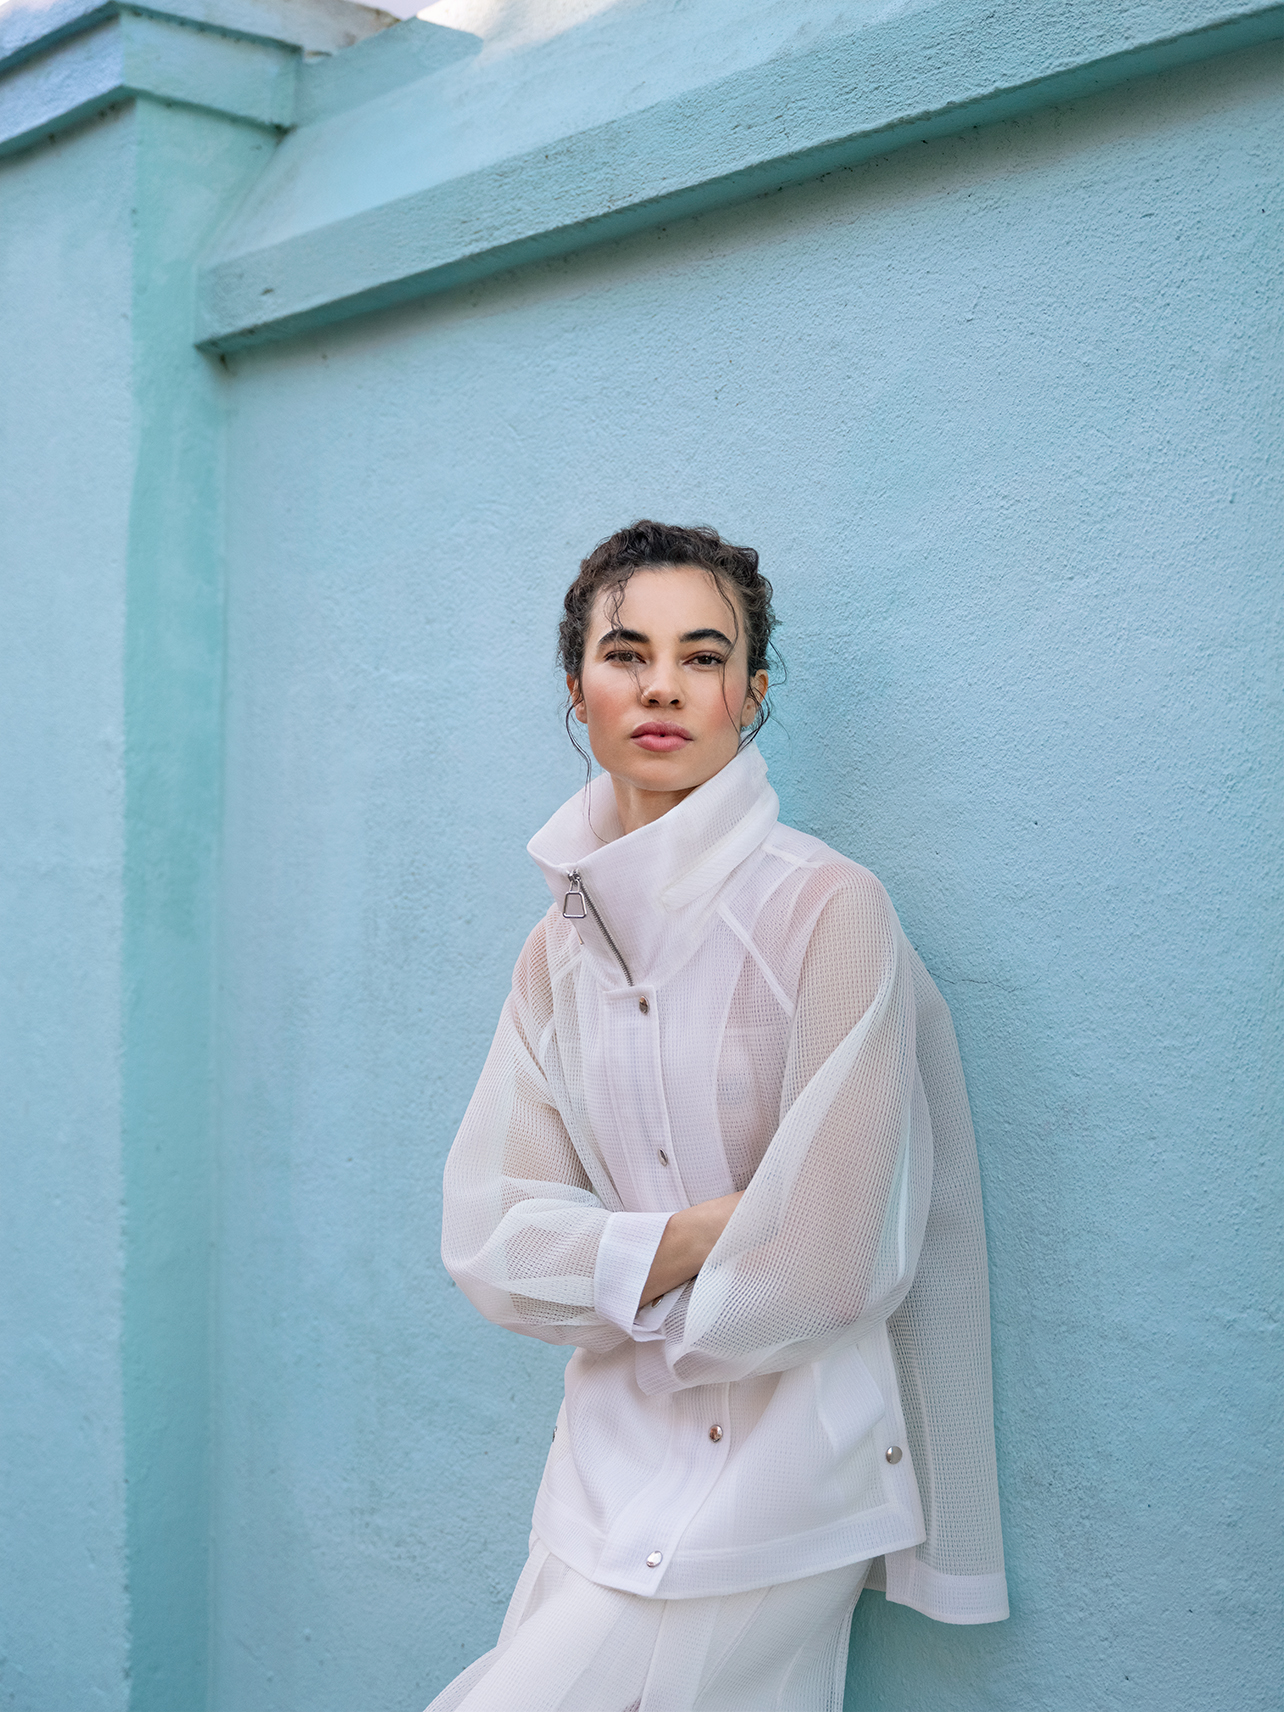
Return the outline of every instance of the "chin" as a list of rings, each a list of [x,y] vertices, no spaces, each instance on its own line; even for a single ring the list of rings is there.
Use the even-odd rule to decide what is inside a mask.
[[[672,756],[648,755],[631,750],[626,754],[618,757],[618,765],[605,765],[605,770],[639,789],[654,790],[684,790],[692,788],[709,775],[703,767],[692,765],[691,760],[685,756],[679,765]]]
[[[633,774],[634,782],[641,788],[653,790],[691,791],[705,782],[721,769],[722,761],[704,761],[697,763],[687,760],[683,766],[635,768],[630,770]]]

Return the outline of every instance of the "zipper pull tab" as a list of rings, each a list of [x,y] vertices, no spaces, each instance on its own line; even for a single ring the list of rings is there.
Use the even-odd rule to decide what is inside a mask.
[[[578,870],[572,870],[568,876],[572,889],[565,894],[563,905],[563,918],[573,920],[584,920],[587,914],[584,897],[580,887],[580,875]]]

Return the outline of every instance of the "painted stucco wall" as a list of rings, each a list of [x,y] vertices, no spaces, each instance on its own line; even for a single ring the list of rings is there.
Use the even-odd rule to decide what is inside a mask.
[[[208,1626],[214,865],[218,842],[223,624],[220,525],[224,369],[194,350],[191,324],[194,259],[273,145],[267,133],[211,113],[125,103],[0,165],[0,253],[6,321],[0,344],[0,562],[0,778],[4,804],[0,880],[0,1253],[0,1704],[33,1712],[83,1706],[193,1712],[205,1702]]]
[[[526,932],[548,900],[523,844],[582,776],[563,736],[552,642],[561,589],[592,542],[637,514],[710,522],[763,551],[790,673],[763,741],[785,816],[874,868],[951,1003],[973,1094],[990,1230],[999,1450],[1014,1615],[995,1628],[945,1628],[867,1594],[853,1628],[851,1712],[1269,1712],[1283,1667],[1269,1508],[1278,1495],[1278,1278],[1279,986],[1267,925],[1280,919],[1279,52],[1279,8],[1226,1],[1237,52],[1205,0],[1034,0],[1007,13],[973,0],[772,1],[447,0],[398,33],[339,0],[178,0],[167,18],[0,0],[0,494],[4,529],[0,624],[0,1083],[0,1704],[24,1712],[412,1712],[493,1639],[520,1562],[565,1357],[481,1323],[437,1260],[440,1172]]]
[[[1015,1616],[997,1629],[944,1629],[872,1596],[861,1604],[851,1668],[853,1709],[1268,1708],[1279,1660],[1254,1634],[1270,1587],[1260,1492],[1271,1435],[1259,1317],[1271,1244],[1265,1227],[1267,912],[1277,905],[1269,783],[1279,759],[1267,677],[1280,521],[1266,487],[1274,434],[1269,319],[1279,59],[1260,50],[887,159],[759,203],[265,353],[235,358],[229,457],[219,1447],[215,1705],[224,1709],[417,1705],[492,1639],[524,1550],[530,1500],[556,1411],[562,1355],[484,1326],[435,1260],[439,1168],[486,1048],[517,947],[547,900],[523,844],[577,778],[560,729],[552,649],[556,603],[576,560],[602,532],[638,514],[706,520],[760,547],[777,586],[790,679],[765,742],[786,816],[876,869],[953,1006],[973,1091],[991,1228],[999,1439]]]
[[[125,1457],[120,1363],[122,1279],[121,1002],[124,746],[122,585],[127,554],[132,351],[127,329],[132,270],[128,199],[118,189],[132,172],[132,119],[123,115],[68,138],[16,172],[0,170],[0,285],[10,331],[0,345],[0,502],[5,540],[0,615],[0,774],[5,810],[0,886],[0,1079],[8,1117],[0,1130],[0,1251],[5,1257],[0,1320],[0,1478],[8,1539],[21,1547],[0,1552],[0,1706],[80,1705],[115,1712],[126,1705]],[[47,503],[65,486],[77,494],[75,506]]]

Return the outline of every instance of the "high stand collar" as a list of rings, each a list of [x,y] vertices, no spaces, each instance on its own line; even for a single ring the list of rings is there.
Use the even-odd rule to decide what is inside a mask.
[[[601,928],[589,911],[574,924],[607,986],[626,985],[621,966],[605,935],[616,942],[636,986],[654,983],[693,950],[693,931],[731,874],[760,848],[777,823],[779,805],[759,749],[751,742],[717,773],[657,820],[626,835],[622,830],[609,774],[600,775],[562,806],[528,844],[528,852],[543,872],[560,914],[575,871],[600,918]]]

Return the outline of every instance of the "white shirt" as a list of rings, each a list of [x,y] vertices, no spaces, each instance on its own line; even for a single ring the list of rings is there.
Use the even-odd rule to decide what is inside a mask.
[[[555,900],[525,945],[494,1043],[446,1166],[443,1258],[453,1277],[487,1318],[528,1335],[578,1346],[566,1370],[566,1396],[534,1511],[534,1530],[551,1550],[593,1581],[645,1596],[694,1597],[738,1592],[883,1557],[888,1597],[950,1622],[985,1622],[1007,1616],[993,1446],[987,1276],[975,1143],[949,1014],[875,877],[812,838],[782,826],[760,753],[752,746],[655,823],[623,836],[608,777],[566,803],[529,845]],[[639,1312],[638,1302],[667,1219],[677,1209],[742,1188],[746,1193],[695,1281]]]

